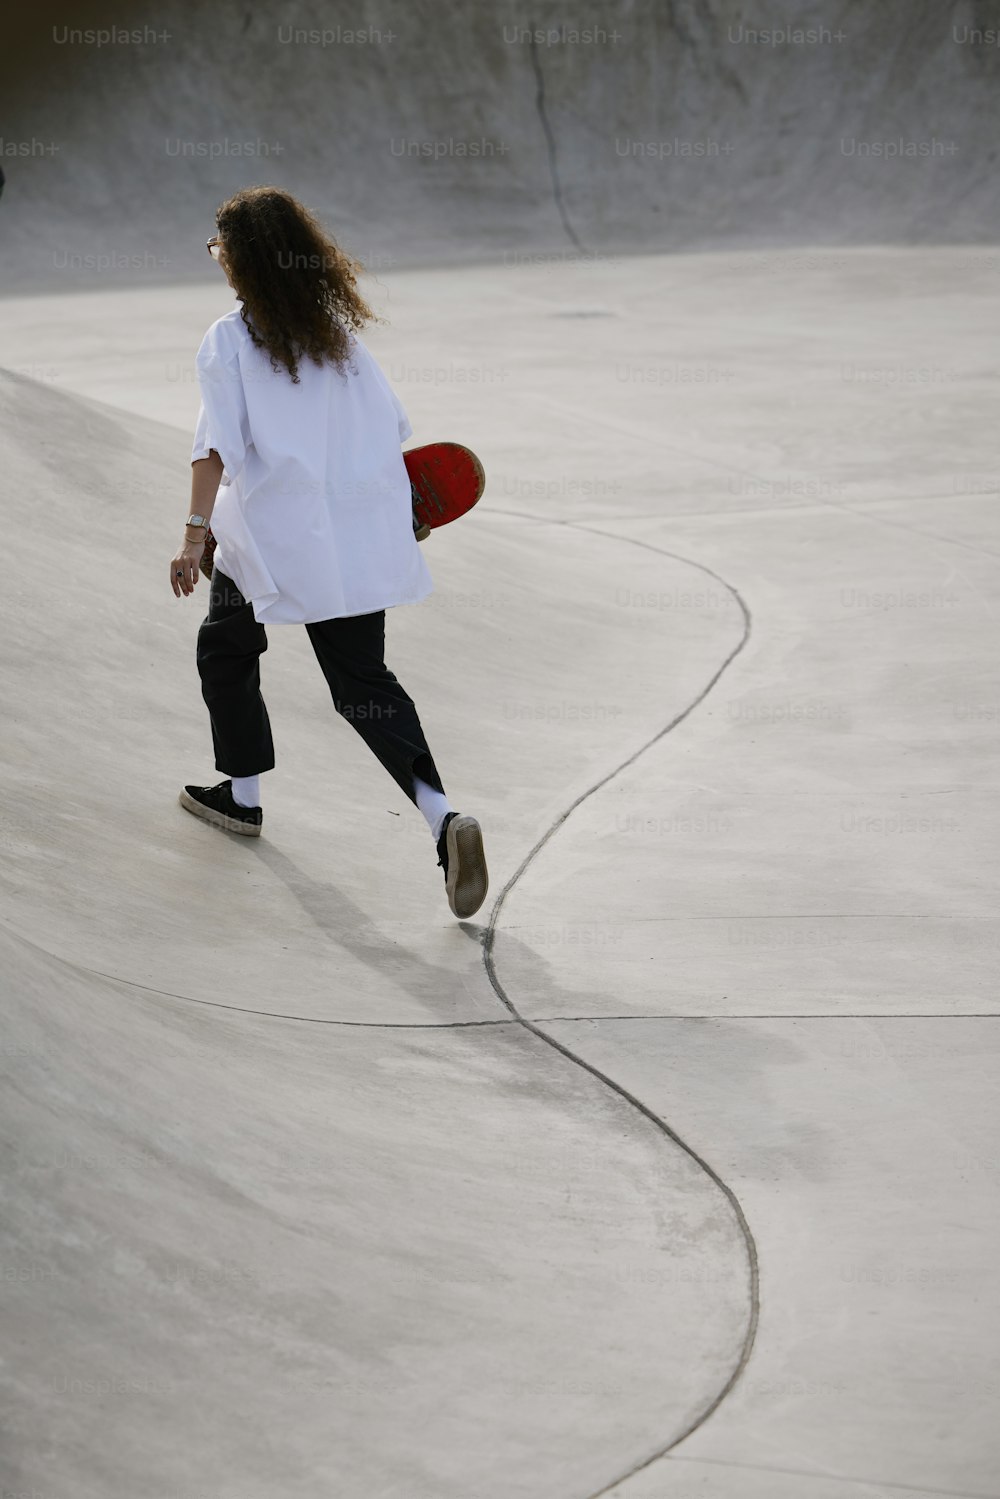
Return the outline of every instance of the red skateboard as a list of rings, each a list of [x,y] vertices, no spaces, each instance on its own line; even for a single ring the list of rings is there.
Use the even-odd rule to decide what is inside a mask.
[[[418,541],[424,540],[431,530],[454,521],[473,507],[482,495],[485,484],[484,468],[478,458],[468,447],[452,442],[439,442],[404,451],[403,458],[411,483],[413,498],[414,531]]]
[[[455,442],[438,442],[403,451],[403,457],[411,485],[414,535],[419,542],[427,538],[431,530],[452,522],[469,511],[479,501],[485,486],[485,473],[480,460],[469,448]],[[206,532],[205,548],[200,563],[200,572],[211,579],[216,541],[209,527]]]

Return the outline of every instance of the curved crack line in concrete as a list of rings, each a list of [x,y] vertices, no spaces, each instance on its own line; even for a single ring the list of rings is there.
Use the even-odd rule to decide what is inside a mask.
[[[956,1012],[943,1013],[938,1012],[768,1012],[703,1011],[696,1013],[639,1013],[576,1015],[536,1017],[536,1024],[578,1023],[614,1021],[722,1021],[738,1023],[744,1021],[767,1020],[815,1020],[846,1019],[867,1021],[875,1019],[902,1020],[951,1020],[961,1018],[1000,1019],[1000,1011]]]
[[[565,233],[575,247],[582,253],[586,252],[570,222],[563,199],[557,160],[555,139],[548,116],[545,103],[544,74],[539,60],[534,21],[529,21],[529,55],[536,82],[535,102],[546,144],[547,156],[553,196]]]
[[[688,47],[688,54],[702,82],[707,85],[713,80],[712,68],[717,70],[717,76],[730,86],[740,97],[744,105],[749,105],[750,101],[747,91],[738,73],[723,61],[716,16],[713,12],[711,6],[703,7],[704,14],[698,14],[699,21],[707,21],[710,34],[709,59],[708,67],[703,59],[702,52],[694,35],[679,22],[676,0],[667,0],[667,21],[682,47]]]
[[[521,1023],[514,1019],[490,1019],[418,1022],[345,1020],[333,1017],[302,1016],[289,1013],[264,1011],[165,990],[97,969],[65,957],[46,948],[0,919],[0,925],[11,937],[72,971],[106,979],[133,992],[174,999],[181,1004],[190,1004],[268,1019],[272,1018],[299,1024],[387,1030],[472,1028],[513,1026]],[[638,1013],[536,1016],[536,1024],[581,1023],[615,1021],[699,1021],[808,1020],[850,1019],[855,1020],[1000,1019],[1000,1011],[991,1010],[941,1013],[935,1012],[746,1012],[714,1010],[695,1013]]]
[[[391,1022],[354,1021],[335,1018],[301,1016],[290,1013],[263,1011],[250,1007],[209,1000],[144,984],[121,975],[111,974],[59,954],[17,930],[4,920],[0,919],[0,927],[14,939],[70,971],[103,978],[132,992],[170,998],[182,1004],[195,1005],[263,1018],[271,1018],[304,1024],[373,1029],[445,1029],[513,1025],[514,1021],[494,1019],[418,1022]]]
[[[751,1313],[740,1357],[728,1380],[710,1404],[681,1435],[589,1497],[598,1499],[666,1455],[708,1420],[733,1388],[750,1358],[759,1318],[759,1273],[755,1241],[737,1196],[713,1168],[660,1117],[627,1089],[522,1016],[510,1000],[497,977],[493,954],[496,922],[505,899],[541,849],[581,803],[588,799],[684,720],[699,706],[750,639],[752,617],[739,591],[711,569],[684,556],[640,540],[575,522],[559,521],[563,524],[672,557],[713,577],[736,599],[744,618],[744,635],[696,698],[664,728],[572,802],[534,846],[505,885],[493,907],[484,940],[484,964],[492,986],[513,1020],[415,1023],[391,1022],[353,1022],[264,1012],[192,998],[152,988],[67,960],[27,938],[4,922],[0,923],[14,936],[67,967],[111,979],[129,987],[191,1003],[302,1023],[355,1025],[366,1028],[445,1028],[516,1023],[598,1080],[631,1105],[693,1160],[726,1197],[741,1229],[747,1251],[751,1282]],[[549,148],[556,198],[566,231],[578,248],[582,248],[565,215],[558,187],[553,138],[544,113],[544,85],[532,38],[532,55],[538,79],[538,102]],[[559,1019],[652,1018],[587,1016],[583,1017],[556,1017],[541,1023],[558,1023]],[[866,520],[870,517],[831,502],[831,507]],[[504,513],[538,522],[541,518],[510,511]],[[745,1016],[740,1018],[798,1018],[786,1016],[765,1017]],[[884,1018],[879,1016],[865,1015],[851,1018]],[[990,1018],[977,1013],[969,1018]],[[664,1016],[667,1020],[686,1017]]]
[[[726,1383],[693,1422],[677,1437],[587,1498],[599,1499],[673,1450],[711,1417],[741,1377],[754,1345],[759,1316],[759,1269],[755,1240],[736,1193],[701,1156],[637,1096],[522,1015],[513,1004],[497,976],[493,953],[497,920],[507,896],[539,852],[577,808],[686,719],[702,703],[750,638],[753,619],[738,589],[704,564],[650,543],[571,521],[562,524],[671,557],[715,579],[733,596],[742,612],[744,628],[740,639],[696,697],[660,731],[575,799],[535,844],[502,889],[492,909],[483,940],[484,964],[489,981],[513,1022],[603,1084],[633,1108],[687,1155],[719,1189],[731,1208],[744,1241],[748,1261],[750,1314],[740,1355]],[[485,1021],[420,1024],[329,1021],[312,1017],[297,1017],[245,1009],[163,991],[93,969],[51,952],[0,920],[0,924],[16,938],[67,967],[111,979],[134,990],[156,993],[184,1002],[302,1023],[356,1025],[366,1028],[444,1028],[511,1023]],[[544,524],[541,518],[522,514],[522,518]]]
[[[484,964],[488,978],[503,1006],[524,1029],[600,1082],[635,1109],[692,1160],[720,1190],[730,1206],[744,1240],[749,1270],[749,1318],[740,1354],[726,1384],[681,1434],[587,1498],[599,1499],[673,1450],[711,1417],[736,1384],[748,1362],[753,1347],[759,1316],[759,1268],[755,1240],[737,1195],[718,1174],[666,1121],[626,1088],[522,1015],[509,997],[497,974],[494,951],[497,922],[506,898],[538,854],[577,808],[685,720],[705,699],[750,638],[753,623],[750,612],[738,589],[705,565],[644,541],[623,537],[579,523],[566,522],[570,527],[627,542],[673,558],[716,579],[735,599],[744,618],[743,634],[701,691],[680,713],[630,756],[584,791],[557,817],[506,882],[493,906],[483,943]]]

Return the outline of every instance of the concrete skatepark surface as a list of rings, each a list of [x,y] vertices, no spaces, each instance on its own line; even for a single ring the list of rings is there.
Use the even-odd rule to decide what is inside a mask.
[[[425,824],[333,708],[303,630],[272,626],[262,668],[278,763],[263,779],[264,835],[249,848],[177,808],[179,785],[216,779],[193,653],[208,589],[176,601],[166,579],[187,499],[195,347],[232,294],[181,264],[161,275],[41,276],[16,249],[30,238],[9,178],[0,212],[14,254],[0,386],[1,443],[10,505],[4,587],[3,1063],[3,1427],[0,1492],[92,1499],[338,1495],[348,1499],[900,1499],[915,1494],[993,1499],[997,1486],[995,901],[995,385],[996,253],[986,244],[868,245],[876,206],[862,191],[825,244],[743,245],[660,254],[643,239],[590,256],[547,236],[527,184],[509,188],[521,218],[491,220],[485,184],[466,163],[451,185],[470,207],[451,265],[385,264],[365,286],[390,322],[366,335],[412,417],[415,443],[457,433],[486,459],[489,487],[477,513],[425,543],[436,592],[387,616],[387,659],[416,701],[452,802],[482,820],[493,887],[476,919],[451,919]],[[986,239],[989,221],[952,176],[969,221],[959,234],[945,189],[900,164],[879,213],[911,214],[905,239]],[[208,163],[165,217],[200,247],[225,184]],[[637,189],[590,166],[573,203],[593,227]],[[891,78],[931,51],[923,8],[896,60],[868,76]],[[357,216],[377,241],[385,226],[346,169]],[[580,58],[548,46],[546,81],[567,80]],[[94,171],[116,205],[115,166],[94,140]],[[750,98],[765,88],[769,59],[740,65]],[[431,215],[419,219],[413,261],[433,260]],[[589,138],[564,120],[558,137],[571,161]],[[491,52],[475,64],[483,79],[507,76]],[[527,130],[531,88],[508,116]]]

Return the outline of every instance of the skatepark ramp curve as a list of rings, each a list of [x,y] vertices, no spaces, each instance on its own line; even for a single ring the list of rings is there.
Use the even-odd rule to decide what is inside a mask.
[[[995,6],[844,0],[756,10],[735,0],[460,6],[427,1],[42,4],[10,18],[0,62],[2,97],[0,460],[5,478],[0,847],[0,1499],[907,1499],[993,1499],[998,1362],[995,904],[982,873],[995,863],[996,369]],[[220,200],[252,181],[288,187],[368,266],[364,292],[388,322],[365,331],[421,442],[460,438],[485,460],[487,492],[472,514],[426,541],[434,593],[386,616],[387,659],[415,700],[453,803],[482,821],[493,887],[476,920],[454,921],[424,822],[334,707],[303,630],[273,627],[260,671],[276,740],[259,839],[231,838],[178,807],[180,785],[216,779],[194,648],[208,590],[177,600],[167,573],[187,508],[197,344],[233,299],[204,249]]]
[[[48,540],[41,559],[30,533],[13,540],[4,610],[4,700],[15,705],[4,741],[3,913],[5,1198],[2,1253],[8,1358],[2,1380],[11,1440],[0,1462],[2,1488],[14,1492],[44,1475],[48,1492],[92,1496],[184,1493],[195,1477],[211,1491],[406,1495],[433,1499],[585,1492],[622,1474],[624,1453],[679,1439],[710,1410],[740,1365],[753,1319],[752,1264],[739,1211],[705,1170],[657,1121],[494,1002],[477,950],[458,929],[418,934],[438,887],[400,889],[379,919],[364,910],[385,886],[344,806],[297,847],[275,831],[251,850],[147,796],[147,778],[168,782],[180,732],[201,727],[184,615],[148,609],[148,557],[156,555],[162,515],[147,499],[180,488],[185,460],[172,430],[20,377],[0,376],[0,427],[8,482],[45,500]],[[309,743],[311,662],[273,642],[288,700],[287,755]],[[541,586],[553,563],[502,530],[491,542],[492,564]],[[568,558],[560,608],[596,589],[606,547]],[[556,755],[523,809],[531,820],[565,781],[567,766]],[[133,561],[108,548],[114,580],[94,578],[93,535],[117,530]],[[367,769],[361,752],[341,764],[342,791],[361,808]],[[691,671],[719,649],[716,628],[694,627]],[[446,657],[447,615],[424,641],[430,660]],[[271,888],[247,927],[246,887]],[[53,802],[50,788],[72,764],[73,788]],[[510,858],[502,835],[491,847],[500,868]],[[127,533],[120,529],[123,496],[133,504]],[[73,713],[50,711],[65,694]]]

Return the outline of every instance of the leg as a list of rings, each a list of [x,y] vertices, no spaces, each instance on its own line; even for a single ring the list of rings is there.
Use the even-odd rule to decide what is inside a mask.
[[[439,865],[443,867],[446,891],[452,913],[463,919],[473,914],[483,903],[489,884],[480,826],[474,818],[461,816],[449,807],[413,702],[384,661],[384,610],[369,614],[306,624],[310,639],[331,691],[335,707],[354,726],[409,799],[419,807],[436,835]]]
[[[197,659],[203,697],[210,713],[216,768],[226,776],[249,777],[275,767],[274,750],[267,711],[260,690],[259,657],[268,646],[264,627],[254,619],[252,605],[245,600],[234,582],[215,567],[211,578],[209,611],[200,628],[197,641]]]
[[[416,804],[415,775],[443,795],[443,787],[412,700],[384,661],[384,609],[370,614],[330,619],[306,624],[312,646],[329,685],[336,710],[349,721],[409,799]]]

